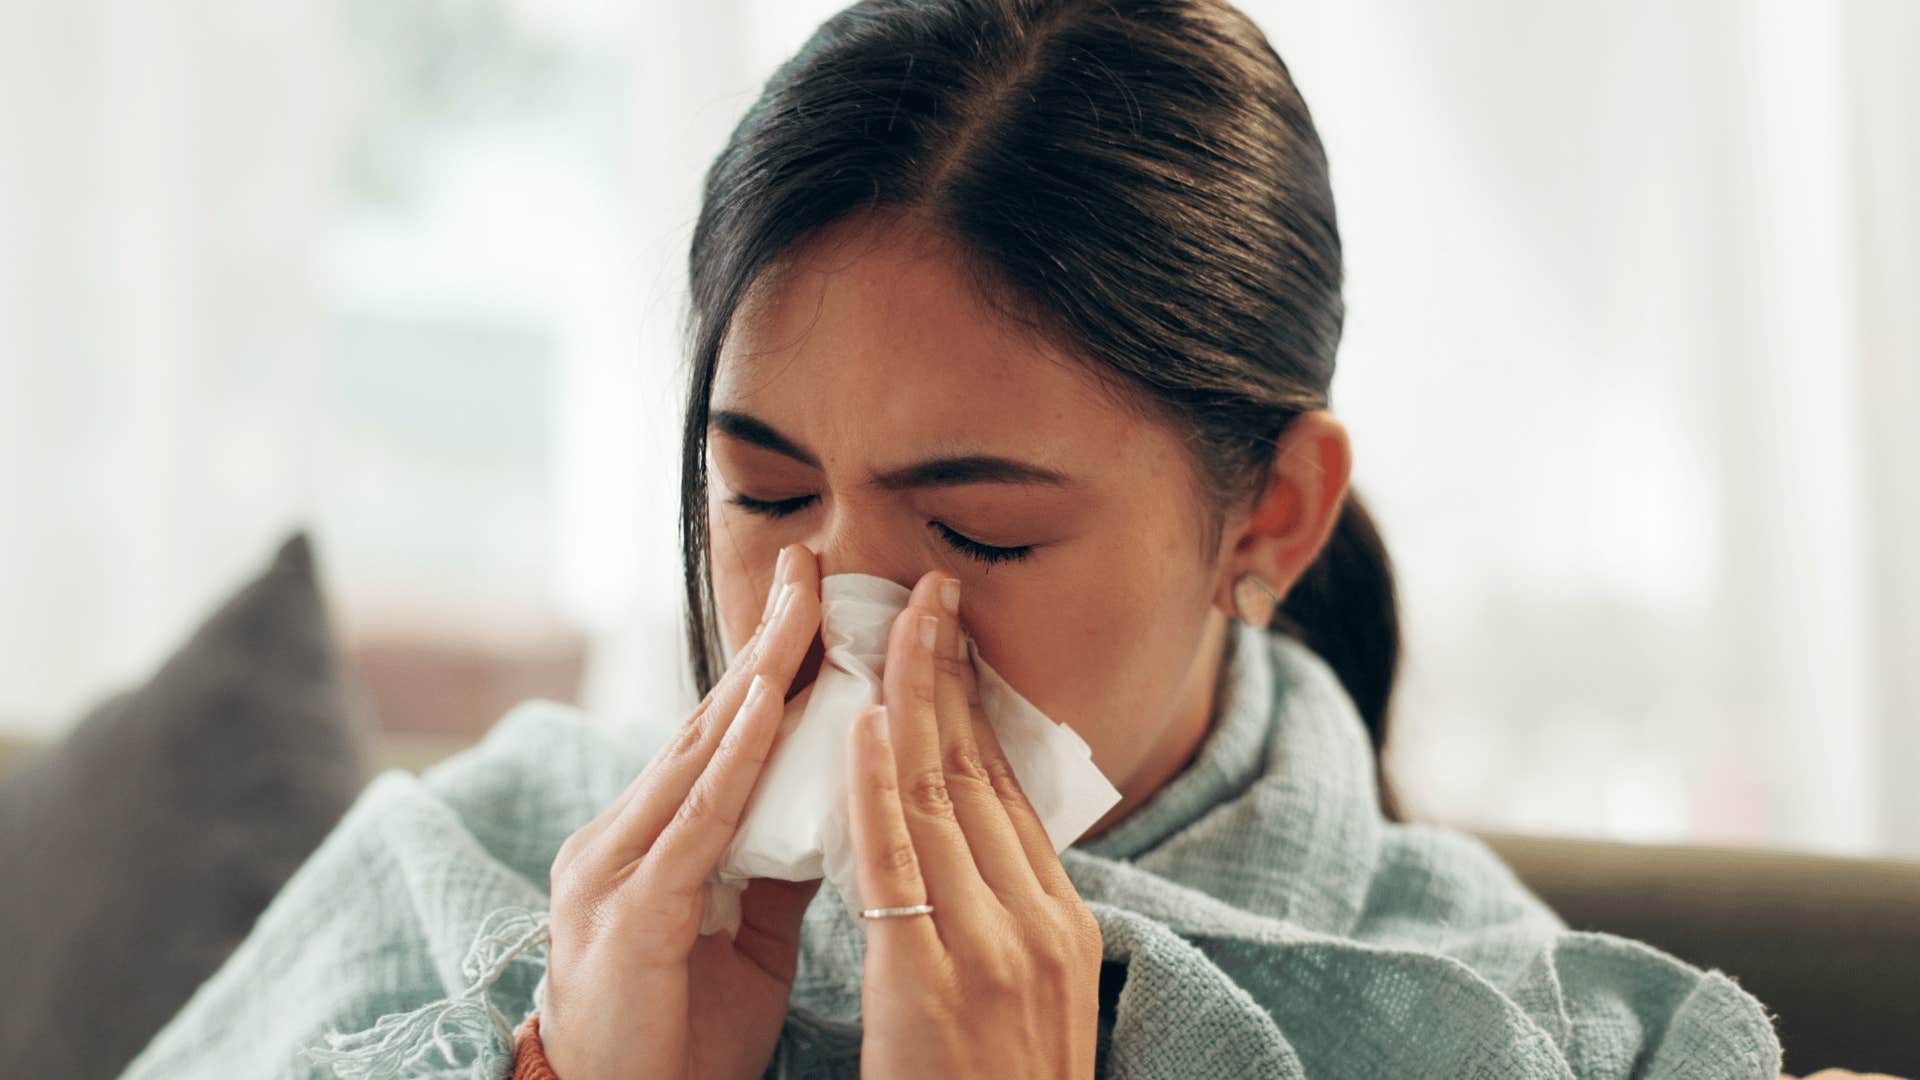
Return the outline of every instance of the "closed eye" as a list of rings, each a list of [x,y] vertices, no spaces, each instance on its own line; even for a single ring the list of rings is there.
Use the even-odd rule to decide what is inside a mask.
[[[944,542],[963,554],[985,564],[990,564],[1025,559],[1034,549],[1035,545],[1012,547],[998,547],[979,543],[953,530],[940,522],[934,521],[928,524],[939,532]],[[800,511],[818,497],[813,495],[778,501],[759,500],[743,495],[735,495],[727,501],[751,513],[775,519],[779,519]]]

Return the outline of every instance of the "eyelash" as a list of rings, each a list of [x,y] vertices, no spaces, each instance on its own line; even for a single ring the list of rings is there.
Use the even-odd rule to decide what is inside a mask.
[[[991,564],[1025,559],[1034,550],[1034,545],[1014,547],[997,547],[978,543],[938,522],[931,522],[947,543],[962,553],[982,563]],[[751,498],[743,495],[736,495],[727,501],[749,512],[776,519],[785,517],[800,510],[817,496],[810,495],[794,499],[770,502]]]

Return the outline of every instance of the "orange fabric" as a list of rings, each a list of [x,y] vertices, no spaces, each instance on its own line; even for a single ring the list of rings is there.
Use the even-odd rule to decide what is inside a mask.
[[[559,1080],[547,1061],[539,1033],[539,1014],[535,1013],[527,1018],[515,1032],[513,1080]]]

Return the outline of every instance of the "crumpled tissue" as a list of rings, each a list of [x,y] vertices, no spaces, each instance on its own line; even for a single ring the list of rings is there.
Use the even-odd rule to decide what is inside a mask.
[[[853,917],[864,907],[857,884],[848,814],[847,731],[864,707],[883,702],[883,671],[889,625],[910,600],[910,589],[886,578],[858,573],[829,574],[821,582],[823,659],[816,680],[788,703],[774,752],[764,767],[735,835],[706,884],[707,900],[700,933],[736,935],[740,920],[739,897],[749,879],[759,877],[801,881],[825,877]],[[989,666],[963,627],[963,639],[976,672],[981,707],[1057,852],[1065,849],[1122,797],[1092,760],[1090,748],[1076,731],[1039,711]]]

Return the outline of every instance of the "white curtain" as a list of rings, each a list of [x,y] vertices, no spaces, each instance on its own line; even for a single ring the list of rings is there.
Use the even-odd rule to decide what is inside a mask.
[[[313,378],[325,360],[314,262],[337,140],[329,95],[330,21],[302,5],[73,3],[62,0],[0,1],[0,727],[52,733],[107,688],[141,675],[245,567],[266,558],[274,532],[310,505]]]
[[[1567,5],[1491,3],[1255,5],[1278,50],[1289,59],[1328,142],[1352,277],[1349,330],[1334,393],[1358,433],[1357,483],[1375,493],[1405,580],[1410,652],[1395,761],[1417,807],[1439,818],[1654,839],[1690,837],[1840,850],[1920,850],[1920,814],[1901,775],[1920,758],[1920,698],[1912,672],[1920,603],[1915,465],[1917,230],[1920,15],[1912,5],[1763,3]]]
[[[1248,2],[1292,69],[1327,142],[1349,265],[1349,323],[1333,394],[1401,574],[1408,640],[1392,762],[1417,812],[1485,827],[1920,854],[1920,799],[1904,775],[1920,761],[1920,577],[1920,325],[1920,8],[1900,0],[1539,5],[1522,0]],[[273,6],[3,0],[0,25],[0,725],[53,734],[91,697],[149,664],[293,522],[312,522],[348,624],[401,615],[465,627],[561,621],[598,635],[586,697],[606,716],[647,718],[685,703],[675,522],[684,258],[703,170],[768,73],[838,4],[780,0],[634,5],[595,1]]]

